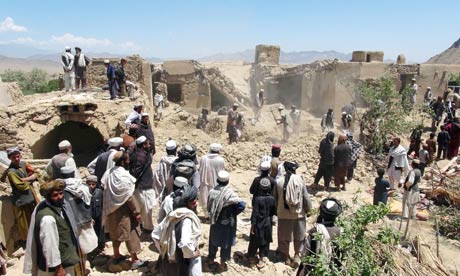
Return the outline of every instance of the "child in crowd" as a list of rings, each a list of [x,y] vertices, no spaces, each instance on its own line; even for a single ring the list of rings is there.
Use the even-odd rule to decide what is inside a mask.
[[[255,257],[257,250],[259,250],[259,262],[256,267],[260,269],[264,267],[268,260],[269,246],[272,241],[272,234],[273,216],[276,215],[276,203],[275,199],[272,195],[271,184],[269,180],[260,182],[260,194],[255,196],[253,200],[253,208],[251,218],[251,225],[250,238],[247,256],[250,262],[254,262],[256,258]]]
[[[384,178],[385,171],[383,168],[379,168],[377,171],[378,176],[375,180],[374,196],[373,201],[373,205],[378,205],[380,201],[384,204],[387,204],[388,194],[389,189],[390,191],[390,184],[387,179]]]

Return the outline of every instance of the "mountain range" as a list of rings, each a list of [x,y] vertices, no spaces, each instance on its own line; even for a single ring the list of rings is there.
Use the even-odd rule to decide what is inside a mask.
[[[435,64],[460,64],[460,39],[459,39],[453,43],[450,47],[441,53],[430,58],[426,63]]]

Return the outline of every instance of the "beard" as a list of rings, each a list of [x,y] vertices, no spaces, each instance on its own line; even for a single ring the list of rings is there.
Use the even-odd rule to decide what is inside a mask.
[[[50,200],[51,205],[53,205],[55,207],[62,208],[64,203],[64,199],[56,201],[52,201]]]

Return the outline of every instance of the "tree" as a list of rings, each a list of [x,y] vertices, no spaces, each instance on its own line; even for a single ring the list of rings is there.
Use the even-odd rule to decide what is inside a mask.
[[[363,83],[359,86],[358,92],[362,99],[366,104],[368,108],[360,120],[362,139],[367,151],[377,154],[383,152],[387,141],[390,136],[400,135],[412,129],[414,124],[406,119],[411,107],[407,106],[406,101],[410,92],[407,88],[401,92],[396,91],[394,81],[389,78],[383,77],[377,80],[368,81]]]
[[[19,70],[14,70],[8,69],[0,75],[4,82],[17,82],[23,91],[24,94],[43,93],[53,91],[57,91],[59,88],[59,81],[56,75],[48,75],[46,71],[38,68],[34,68],[31,72],[26,72]]]

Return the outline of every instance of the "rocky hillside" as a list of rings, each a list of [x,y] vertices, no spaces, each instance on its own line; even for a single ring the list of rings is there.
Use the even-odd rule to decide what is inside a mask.
[[[430,58],[426,63],[435,64],[460,64],[460,39],[457,40],[457,41],[452,44],[453,45],[441,53],[437,55]]]

